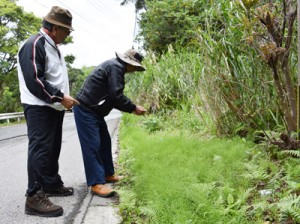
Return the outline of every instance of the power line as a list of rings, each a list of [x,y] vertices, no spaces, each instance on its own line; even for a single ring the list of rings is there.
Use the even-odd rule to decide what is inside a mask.
[[[137,9],[135,12],[135,19],[134,26],[133,35],[132,44],[132,48],[133,48],[135,37],[136,32],[137,18]]]
[[[82,30],[91,35],[95,38],[97,38],[95,39],[103,38],[90,31],[80,26],[76,23],[76,27],[77,27]],[[90,23],[90,21],[81,16],[78,12],[72,9],[67,5],[64,3],[63,3],[59,0],[57,1],[65,7],[72,10],[71,11],[73,12],[81,18]],[[34,1],[36,2],[46,9],[49,9],[49,7],[42,3],[36,0]],[[105,42],[111,46],[113,47],[115,46],[111,43],[110,42],[104,41]]]
[[[127,27],[129,26],[125,26],[112,30],[103,31],[103,36],[98,32],[99,30],[99,23],[101,27],[105,26],[105,30],[111,28],[113,24],[119,25],[123,22],[118,14],[114,12],[110,9],[105,4],[101,5],[93,0],[85,1],[85,7],[91,7],[91,10],[87,11],[81,12],[84,8],[79,8],[76,4],[72,5],[71,3],[67,1],[57,0],[57,4],[61,4],[63,8],[64,7],[70,10],[77,17],[75,21],[73,19],[73,26],[76,30],[85,31],[86,35],[83,40],[91,43],[95,41],[86,38],[92,38],[96,40],[95,43],[95,47],[87,51],[98,51],[101,55],[102,49],[107,49],[111,48],[115,49],[117,44],[116,42],[121,42],[127,39],[124,39],[124,32],[122,32],[123,28]],[[112,25],[109,22],[102,24],[98,19],[100,16],[92,20],[89,16],[94,15],[93,9],[97,11],[103,15],[105,20],[107,19],[113,23]],[[44,8],[49,10],[49,6],[46,5],[46,2],[43,1],[33,0]],[[129,23],[135,26],[133,32],[134,32],[136,32],[136,18],[135,18],[135,24]],[[75,35],[75,41],[77,41],[80,35]],[[93,28],[89,30],[89,26],[93,26]],[[128,47],[131,45],[128,39]],[[101,28],[99,32],[104,29]],[[130,39],[127,35],[126,38]],[[92,12],[89,14],[86,12]],[[133,34],[134,39],[134,33]]]
[[[116,20],[116,17],[113,17],[116,15],[112,15],[115,13],[112,13],[108,12],[105,8],[101,6],[95,1],[87,0],[87,1],[97,9],[102,12],[103,12],[103,13],[106,17],[112,21],[117,24],[119,24],[119,21]]]
[[[36,0],[34,1],[38,3],[39,3],[39,4],[45,8],[45,9],[48,8],[47,6],[41,3]]]
[[[76,11],[78,10],[74,10],[74,8],[69,6],[61,1],[60,0],[56,0],[60,3],[65,7],[69,9],[81,18],[88,22],[89,23],[93,22],[96,26],[97,27],[98,25],[95,21],[91,19],[87,19],[84,17],[80,15],[81,14]],[[119,37],[121,40],[122,36],[118,34],[121,32],[114,32],[115,35],[113,35],[107,32],[106,35],[108,35],[110,39],[114,39],[116,41],[120,41],[116,38]],[[114,20],[115,23],[118,24],[119,24],[119,23]],[[93,5],[94,6],[99,9],[97,6]],[[93,35],[92,33],[88,31],[90,33]],[[112,43],[111,46],[113,46]],[[107,13],[106,15],[108,15]]]
[[[71,9],[72,13],[73,12],[81,18],[89,23],[90,23],[90,21],[83,17],[78,13],[76,12],[78,11],[76,11],[64,3],[59,0],[57,0],[59,3],[65,6],[65,8],[70,9]]]

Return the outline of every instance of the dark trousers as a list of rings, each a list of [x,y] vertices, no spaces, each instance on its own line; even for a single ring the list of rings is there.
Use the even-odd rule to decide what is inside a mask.
[[[46,190],[54,189],[64,184],[62,183],[61,177],[58,173],[59,169],[58,161],[61,149],[62,135],[62,128],[64,115],[65,111],[59,111],[47,106],[37,106],[24,104],[24,112],[27,124],[28,139],[29,139],[27,168],[28,172],[28,186],[27,193],[30,197],[38,190],[42,188]]]
[[[112,156],[111,145],[111,138],[108,130],[107,125],[103,117],[98,116],[80,106],[75,106],[73,108],[77,130],[81,146],[84,164],[87,183],[88,186],[92,186],[98,184],[105,184],[105,176],[109,176],[114,174],[114,168]]]

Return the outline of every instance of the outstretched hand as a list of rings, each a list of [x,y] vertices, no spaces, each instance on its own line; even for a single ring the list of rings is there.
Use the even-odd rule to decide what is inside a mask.
[[[145,114],[146,110],[144,107],[140,106],[136,106],[135,110],[134,111],[135,114],[137,115],[141,115]]]

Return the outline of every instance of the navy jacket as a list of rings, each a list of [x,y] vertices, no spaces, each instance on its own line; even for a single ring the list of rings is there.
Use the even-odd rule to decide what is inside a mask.
[[[124,112],[132,113],[135,110],[136,106],[129,98],[125,96],[123,92],[125,87],[125,78],[126,66],[124,62],[117,58],[113,58],[102,63],[93,70],[86,79],[83,85],[77,95],[77,98],[81,105],[82,106],[102,117],[108,115],[110,111],[114,108]]]

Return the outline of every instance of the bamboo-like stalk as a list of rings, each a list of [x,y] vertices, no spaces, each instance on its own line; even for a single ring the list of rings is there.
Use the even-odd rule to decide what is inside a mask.
[[[297,0],[297,18],[298,24],[297,28],[298,34],[298,68],[298,72],[297,93],[297,126],[298,136],[298,140],[300,140],[300,23],[299,25],[300,18],[300,9],[299,11],[300,4],[300,0]]]

